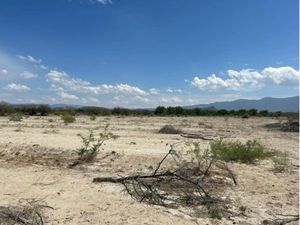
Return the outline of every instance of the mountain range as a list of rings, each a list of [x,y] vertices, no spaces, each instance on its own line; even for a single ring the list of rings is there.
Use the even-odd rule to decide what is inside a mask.
[[[188,106],[183,107],[189,109],[198,108],[208,108],[213,107],[217,109],[235,110],[244,109],[249,109],[253,108],[259,110],[267,110],[271,112],[281,111],[284,112],[298,112],[299,110],[299,96],[296,96],[292,97],[280,98],[266,97],[261,99],[255,100],[244,99],[240,99],[232,101],[217,102],[206,104],[200,104]]]

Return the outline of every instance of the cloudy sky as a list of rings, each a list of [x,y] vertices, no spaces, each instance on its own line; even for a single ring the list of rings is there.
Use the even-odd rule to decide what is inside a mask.
[[[173,0],[22,0],[0,0],[0,100],[15,103],[63,103],[111,107],[115,106],[132,107],[151,107],[159,105],[186,105],[244,98],[255,99],[268,96],[277,97],[298,96],[299,87],[298,82],[299,78],[298,13],[299,6],[297,0]]]

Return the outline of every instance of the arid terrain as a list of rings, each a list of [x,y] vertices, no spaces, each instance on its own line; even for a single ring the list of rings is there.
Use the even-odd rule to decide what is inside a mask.
[[[76,122],[65,125],[60,117],[31,117],[25,118],[20,122],[9,121],[7,117],[0,117],[0,206],[17,206],[32,200],[38,201],[47,206],[44,211],[44,224],[72,224],[76,225],[93,224],[128,224],[132,225],[151,224],[175,225],[188,224],[261,224],[265,220],[272,220],[298,214],[299,185],[299,157],[298,153],[299,132],[284,132],[264,127],[263,125],[278,122],[275,118],[251,118],[247,119],[215,117],[98,117],[93,121],[87,116],[76,116]],[[122,176],[140,173],[149,173],[169,150],[172,144],[179,143],[175,151],[184,154],[188,150],[184,143],[192,140],[183,137],[179,134],[161,134],[157,131],[166,124],[170,124],[187,132],[196,133],[201,133],[214,139],[239,140],[243,142],[256,139],[264,145],[268,150],[286,153],[288,159],[287,168],[284,172],[275,172],[272,159],[262,160],[254,164],[228,163],[229,168],[235,173],[238,185],[224,186],[222,192],[232,200],[233,207],[243,208],[243,213],[227,218],[215,219],[204,213],[195,216],[185,211],[146,204],[132,199],[123,189],[123,185],[110,183],[92,183],[93,178],[100,176]],[[95,162],[78,166],[71,169],[66,167],[81,144],[81,140],[78,134],[87,134],[89,129],[96,129],[95,132],[101,132],[108,123],[109,131],[119,136],[117,140],[110,140],[105,143]],[[199,141],[201,148],[209,148],[209,140],[193,139]]]

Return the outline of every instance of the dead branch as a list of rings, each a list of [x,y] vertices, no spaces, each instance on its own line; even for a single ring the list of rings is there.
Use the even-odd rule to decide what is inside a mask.
[[[237,184],[237,180],[234,174],[230,168],[229,170],[229,168],[225,162],[218,160],[217,161],[216,166],[227,171],[229,175],[233,181],[236,186]]]
[[[93,182],[96,183],[102,182],[117,183],[122,183],[122,182],[134,180],[139,179],[156,178],[158,178],[170,176],[175,176],[174,173],[173,173],[169,171],[165,171],[167,172],[157,174],[149,175],[141,175],[129,176],[116,178],[112,177],[98,177],[93,179]]]
[[[45,205],[38,204],[37,202],[28,202],[27,204],[23,205],[23,204],[16,206],[0,206],[0,224],[14,224],[35,225],[44,225],[44,219],[43,212],[44,208],[49,208],[53,209],[52,207]]]
[[[214,137],[210,136],[205,136],[202,134],[186,133],[182,133],[181,136],[185,138],[197,139],[208,140],[214,140]]]

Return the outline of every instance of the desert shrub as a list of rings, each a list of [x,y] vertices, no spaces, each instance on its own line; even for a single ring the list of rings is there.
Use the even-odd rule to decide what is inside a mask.
[[[76,118],[75,120],[75,116],[69,114],[65,114],[61,116],[62,119],[65,124],[66,125],[70,123],[71,123],[75,122]]]
[[[23,118],[21,114],[15,113],[17,114],[11,114],[9,117],[9,121],[19,122],[22,121]]]
[[[279,173],[286,172],[288,170],[290,162],[288,158],[286,153],[280,155],[280,154],[273,157],[272,156],[273,166],[273,171]]]
[[[49,121],[48,122],[52,123],[53,122],[55,121],[51,118],[47,120]]]
[[[107,125],[102,133],[99,133],[99,135],[95,136],[93,130],[90,130],[88,135],[87,136],[79,135],[81,138],[82,146],[77,152],[79,157],[78,160],[82,162],[90,162],[94,160],[98,154],[100,150],[101,147],[105,141],[118,138],[118,136],[110,132],[108,132],[108,125]]]
[[[269,153],[265,150],[264,146],[257,141],[255,140],[250,140],[248,141],[244,144],[239,141],[225,141],[221,139],[222,140],[215,141],[210,143],[212,154],[218,159],[226,161],[236,161],[244,163],[253,163],[257,160],[265,159],[265,158],[269,156]]]
[[[93,121],[97,118],[96,117],[95,115],[91,115],[90,118],[91,121]]]
[[[166,125],[162,127],[158,132],[158,133],[167,134],[179,134],[183,132],[179,129],[174,128],[172,125]]]

